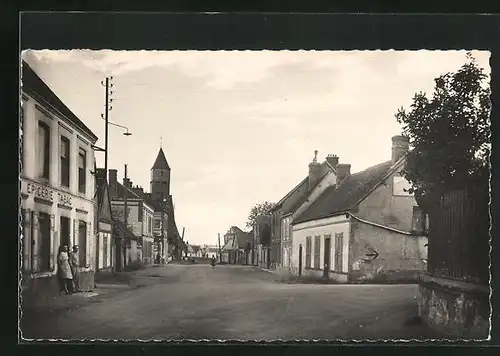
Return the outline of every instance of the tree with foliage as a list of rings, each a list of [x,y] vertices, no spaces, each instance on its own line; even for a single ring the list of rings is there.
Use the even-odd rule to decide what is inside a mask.
[[[246,224],[247,228],[252,228],[257,222],[259,217],[262,216],[270,216],[272,208],[274,208],[275,204],[268,201],[264,201],[264,202],[256,204],[250,211],[247,222]]]
[[[403,134],[409,138],[412,149],[408,154],[407,161],[403,174],[411,184],[410,192],[415,194],[416,201],[425,209],[443,191],[457,187],[462,187],[473,179],[480,177],[487,178],[489,174],[489,156],[491,148],[490,137],[490,111],[491,107],[488,77],[477,64],[471,53],[467,53],[466,63],[455,73],[447,73],[435,79],[434,93],[430,99],[422,92],[415,94],[409,110],[399,109],[396,115],[397,122],[403,125]]]

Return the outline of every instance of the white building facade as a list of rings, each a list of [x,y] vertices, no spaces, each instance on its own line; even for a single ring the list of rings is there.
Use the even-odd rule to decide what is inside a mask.
[[[94,204],[95,182],[91,172],[94,166],[95,158],[92,146],[98,138],[60,101],[31,69],[23,64],[23,74],[26,78],[26,83],[23,87],[21,109],[22,142],[20,183],[22,230],[22,272],[31,279],[39,279],[55,277],[57,270],[57,260],[58,250],[61,245],[67,245],[69,249],[77,244],[80,248],[80,271],[84,277],[87,271],[93,275],[95,254],[93,241],[94,231]],[[89,282],[93,288],[93,276]]]

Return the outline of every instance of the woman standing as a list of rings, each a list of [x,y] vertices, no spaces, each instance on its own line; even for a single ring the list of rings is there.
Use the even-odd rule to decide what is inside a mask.
[[[72,278],[73,280],[72,272],[70,267],[68,251],[68,246],[64,245],[60,247],[58,257],[58,272],[62,287],[62,290],[67,294],[72,294],[73,290],[73,285]]]

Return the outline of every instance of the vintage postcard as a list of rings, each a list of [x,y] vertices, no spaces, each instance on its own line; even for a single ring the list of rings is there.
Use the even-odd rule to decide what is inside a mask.
[[[75,49],[71,50],[23,50],[21,57],[20,100],[20,212],[21,220],[20,299],[22,340],[195,340],[286,341],[299,340],[355,341],[414,340],[486,340],[490,332],[489,215],[490,95],[489,51],[270,51],[128,51]]]

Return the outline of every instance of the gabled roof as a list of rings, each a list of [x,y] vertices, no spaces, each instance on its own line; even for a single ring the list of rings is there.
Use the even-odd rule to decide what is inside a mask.
[[[156,159],[152,168],[150,169],[163,169],[170,170],[170,168],[167,161],[164,153],[162,148],[160,148]]]
[[[307,189],[300,197],[295,204],[294,204],[284,211],[283,210],[283,215],[286,215],[294,213],[298,209],[309,199],[310,194],[322,181],[327,175],[330,171],[326,170],[322,177],[320,178],[311,190]]]
[[[68,120],[75,126],[77,127],[88,135],[96,142],[99,139],[60,99],[48,86],[34,71],[25,61],[22,61],[22,73],[21,78],[22,86],[22,90],[26,93],[33,96],[38,101],[53,108],[63,115]]]
[[[399,166],[402,160],[396,163],[389,161],[376,165],[357,173],[351,175],[338,186],[330,186],[319,196],[315,202],[292,222],[294,224],[322,218],[334,215],[338,213],[346,212],[354,208],[395,169]]]

